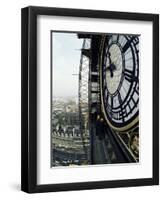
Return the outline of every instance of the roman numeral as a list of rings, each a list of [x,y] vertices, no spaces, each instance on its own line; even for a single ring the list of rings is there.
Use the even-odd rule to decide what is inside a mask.
[[[119,103],[121,106],[123,102],[121,96],[119,92],[118,93],[118,97]]]
[[[136,81],[134,82],[138,82],[138,78],[139,77],[135,76],[134,71],[131,71],[127,69],[125,69],[124,74],[125,79],[129,82],[131,82],[129,83]]]
[[[119,33],[117,36],[117,44],[119,40]]]
[[[131,43],[132,43],[135,38],[135,36],[132,36],[131,39],[126,42],[122,49],[122,52],[125,53],[128,49],[129,48]]]
[[[133,42],[135,45],[139,44],[139,37],[135,37],[135,38]]]
[[[123,103],[121,96],[121,95],[118,91],[118,96],[119,104],[121,109],[120,116],[122,116],[122,120],[124,123],[124,114],[122,105]]]

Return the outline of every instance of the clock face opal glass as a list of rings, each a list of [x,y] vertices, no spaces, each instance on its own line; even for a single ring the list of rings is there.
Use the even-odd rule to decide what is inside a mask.
[[[132,126],[137,121],[138,113],[139,91],[139,36],[133,35],[128,35],[111,34],[104,36],[102,42],[101,41],[102,50],[100,66],[101,80],[101,85],[103,108],[107,120],[113,128],[119,128],[126,129]]]

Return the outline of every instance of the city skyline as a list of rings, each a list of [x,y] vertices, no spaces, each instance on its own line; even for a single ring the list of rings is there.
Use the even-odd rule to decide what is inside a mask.
[[[53,32],[52,35],[52,96],[53,100],[58,97],[67,98],[73,97],[77,97],[78,95],[78,83],[79,65],[81,53],[80,48],[81,50],[83,40],[79,40],[77,37],[77,34],[69,33],[65,33]]]

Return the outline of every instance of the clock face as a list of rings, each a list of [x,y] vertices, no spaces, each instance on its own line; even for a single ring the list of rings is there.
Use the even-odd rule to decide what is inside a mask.
[[[107,35],[103,37],[101,45],[102,45],[102,50],[100,66],[100,72],[101,94],[103,109],[106,118],[109,123],[113,128],[124,131],[132,127],[136,123],[138,122],[138,113],[139,91],[139,36],[133,35],[123,35],[114,34],[110,35]]]

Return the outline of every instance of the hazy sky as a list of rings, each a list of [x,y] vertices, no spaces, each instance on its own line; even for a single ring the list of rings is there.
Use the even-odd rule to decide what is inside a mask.
[[[65,33],[53,32],[52,37],[52,72],[53,70],[52,79],[52,88],[53,98],[58,97],[63,97],[78,96],[78,77],[77,75],[75,76],[71,74],[79,74],[79,68],[81,51],[79,50],[82,48],[82,44],[83,40],[82,39],[78,39],[76,34],[72,33]]]

